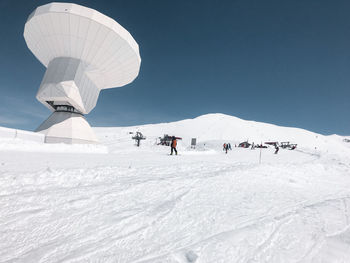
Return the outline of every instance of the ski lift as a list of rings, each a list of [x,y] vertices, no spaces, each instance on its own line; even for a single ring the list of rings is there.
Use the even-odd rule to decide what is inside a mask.
[[[139,147],[140,146],[140,142],[141,140],[145,140],[147,138],[140,132],[136,132],[136,135],[131,138],[134,139],[136,141],[136,145]]]

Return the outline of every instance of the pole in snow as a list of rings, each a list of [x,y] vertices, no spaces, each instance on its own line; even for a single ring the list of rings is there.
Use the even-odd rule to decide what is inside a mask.
[[[262,151],[262,147],[261,148],[260,146],[260,151],[259,160],[259,164],[261,164],[261,159]],[[262,142],[261,141],[261,146],[262,146]]]

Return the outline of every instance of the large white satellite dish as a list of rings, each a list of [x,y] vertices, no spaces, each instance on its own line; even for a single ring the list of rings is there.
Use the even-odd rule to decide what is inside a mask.
[[[24,37],[28,47],[36,57],[47,69],[36,96],[38,100],[54,112],[36,131],[46,134],[46,142],[87,143],[97,142],[96,136],[83,116],[91,111],[96,105],[100,90],[109,88],[120,87],[132,82],[138,76],[141,60],[138,45],[128,31],[112,19],[95,10],[75,4],[67,3],[52,3],[37,7],[29,17],[24,27]]]

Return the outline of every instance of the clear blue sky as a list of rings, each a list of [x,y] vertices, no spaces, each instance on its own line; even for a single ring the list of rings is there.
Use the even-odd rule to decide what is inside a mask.
[[[173,121],[216,112],[233,115],[245,119],[267,122],[279,125],[299,127],[325,134],[350,135],[350,0],[329,1],[315,0],[230,0],[226,1],[154,0],[86,0],[74,2],[97,10],[113,18],[129,31],[139,44],[142,61],[139,77],[132,83],[122,88],[105,90],[101,92],[96,108],[86,118],[92,126],[122,126]],[[38,6],[51,1],[0,0],[0,92],[0,126],[34,130],[51,113],[34,98],[44,74],[45,69],[27,48],[23,36],[24,24],[29,14]]]

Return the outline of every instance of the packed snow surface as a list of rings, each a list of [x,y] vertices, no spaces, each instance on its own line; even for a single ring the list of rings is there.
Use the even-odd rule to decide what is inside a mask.
[[[244,120],[221,114],[209,114],[194,119],[171,123],[117,128],[94,128],[101,141],[102,145],[48,145],[16,139],[0,139],[0,262],[211,262],[350,262],[350,143],[345,142],[343,137],[335,135],[325,136],[300,129],[283,127]],[[276,155],[273,147],[262,149],[244,149],[233,146],[245,140],[258,144],[268,141],[288,141],[299,144],[296,150],[281,149]],[[169,147],[157,145],[162,134],[174,135],[182,138],[178,144],[179,155],[171,157]],[[147,137],[138,149],[130,138],[138,130]],[[223,142],[231,142],[232,150],[225,154],[222,150]],[[198,145],[195,150],[190,148],[190,138],[197,138]]]

